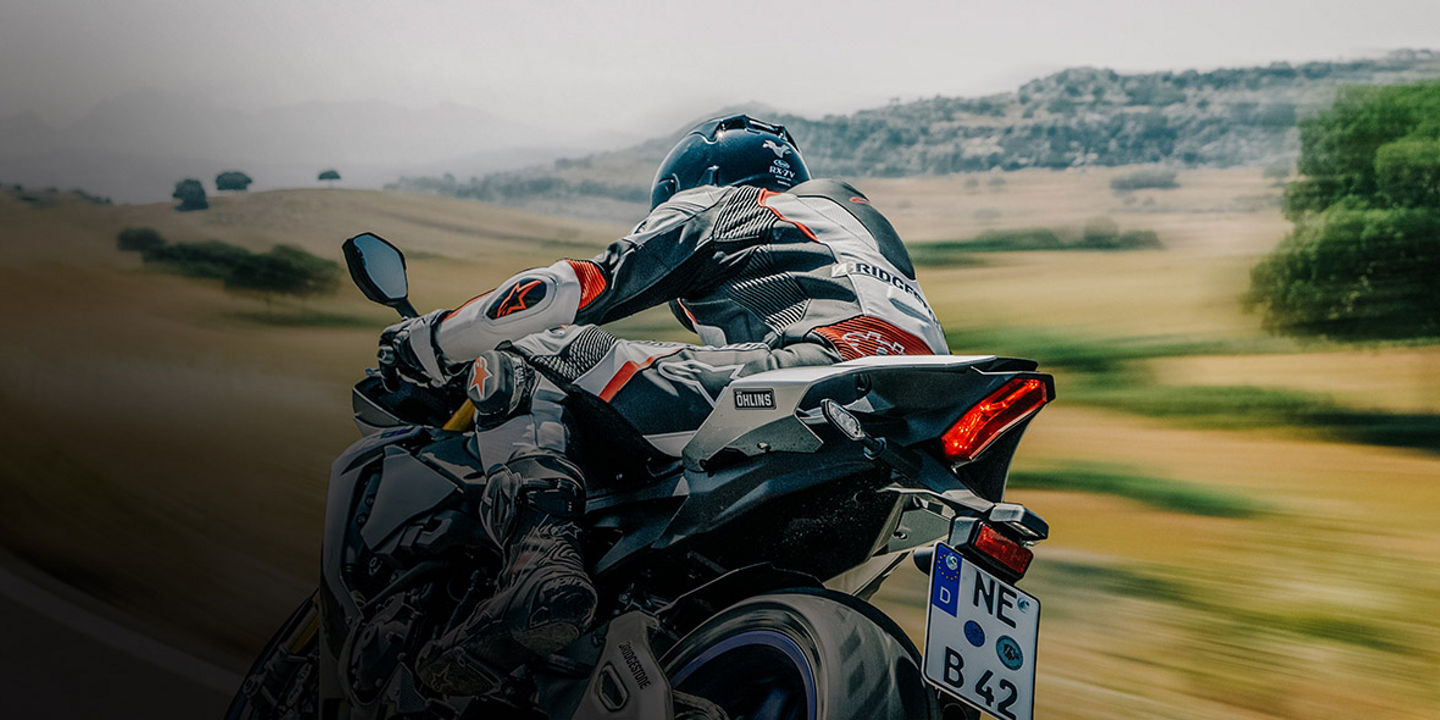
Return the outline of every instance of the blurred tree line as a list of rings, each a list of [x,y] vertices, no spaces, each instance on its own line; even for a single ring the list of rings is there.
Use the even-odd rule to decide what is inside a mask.
[[[210,207],[204,186],[200,180],[195,178],[186,178],[176,182],[172,197],[181,201],[175,210],[184,212],[204,210]],[[215,181],[216,190],[221,191],[246,192],[254,180],[247,174],[238,170],[226,170],[217,174]],[[328,182],[332,188],[335,182],[341,179],[339,172],[332,168],[319,172],[316,180]],[[108,198],[103,200],[108,204]]]
[[[1440,82],[1419,85],[1346,88],[1331,109],[1300,122],[1301,151],[1297,167],[1300,178],[1285,187],[1284,211],[1295,227],[1270,257],[1253,269],[1248,304],[1263,311],[1265,326],[1272,331],[1348,340],[1440,337],[1440,151]]]
[[[215,240],[170,243],[152,227],[125,228],[117,235],[117,249],[140,253],[143,262],[157,265],[176,274],[222,280],[227,290],[258,293],[268,302],[277,294],[306,297],[334,292],[340,285],[341,271],[338,263],[314,255],[298,247],[278,244],[265,253],[254,253],[245,248]]]
[[[501,204],[536,197],[560,198],[599,197],[634,203],[649,203],[650,193],[648,186],[611,183],[590,179],[575,181],[544,173],[528,173],[522,171],[489,175],[483,178],[472,177],[467,181],[460,181],[448,173],[441,177],[407,177],[386,187],[416,192],[424,192]],[[556,165],[566,164],[566,170],[573,161],[559,160]]]

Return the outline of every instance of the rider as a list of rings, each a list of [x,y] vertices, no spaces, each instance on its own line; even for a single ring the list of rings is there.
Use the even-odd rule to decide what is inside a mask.
[[[463,377],[476,410],[476,444],[488,476],[481,500],[481,520],[492,539],[507,550],[497,593],[423,652],[418,664],[422,679],[434,689],[472,695],[491,689],[502,671],[561,649],[586,629],[596,612],[596,591],[585,568],[577,519],[584,506],[586,482],[575,460],[564,410],[578,400],[612,409],[607,416],[626,428],[579,428],[575,432],[635,433],[658,455],[676,456],[736,377],[784,367],[828,364],[870,355],[948,353],[944,334],[917,283],[908,253],[888,221],[852,186],[835,180],[812,179],[788,130],[738,114],[702,123],[685,135],[661,163],[652,191],[652,211],[633,231],[590,260],[561,260],[549,266],[524,271],[454,310],[441,310],[390,327],[380,339],[393,370],[412,381],[441,387]],[[596,326],[664,303],[705,345],[623,340]]]

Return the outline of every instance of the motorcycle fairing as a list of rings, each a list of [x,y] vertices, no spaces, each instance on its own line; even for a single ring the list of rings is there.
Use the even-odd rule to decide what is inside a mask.
[[[822,398],[836,399],[861,418],[865,427],[901,448],[935,439],[968,408],[1017,375],[1032,375],[1033,362],[992,356],[870,357],[831,366],[782,369],[740,379],[731,386],[743,392],[767,391],[774,399],[773,407],[736,406],[732,391],[687,447],[683,479],[656,480],[663,493],[644,493],[652,503],[642,503],[638,494],[621,493],[605,498],[603,510],[593,505],[588,516],[597,524],[624,529],[624,534],[595,565],[602,575],[651,550],[673,555],[693,551],[727,569],[770,558],[779,566],[824,577],[862,563],[874,555],[898,551],[945,535],[946,521],[902,498],[876,492],[897,479],[856,444],[841,437],[816,411]],[[969,488],[992,504],[1002,496],[1011,455],[1024,429],[1022,424],[997,441],[987,453],[965,467],[951,468],[931,453],[911,452],[917,470],[902,482],[938,493]],[[847,531],[833,537],[804,531],[806,519],[844,514],[835,524]],[[918,538],[908,543],[891,538],[900,518],[923,525],[907,529]],[[747,538],[744,549],[715,539],[738,535]],[[659,509],[653,502],[676,502],[678,510]]]
[[[837,380],[844,379],[866,383],[870,375],[886,377],[899,373],[912,383],[933,372],[950,373],[976,367],[987,367],[999,361],[995,356],[872,356],[825,366],[811,366],[779,369],[740,378],[730,384],[723,396],[682,452],[687,469],[701,471],[713,466],[722,452],[748,458],[771,452],[814,452],[820,446],[820,439],[801,418],[800,409],[819,404],[817,399],[810,403],[812,389],[824,383],[830,391],[840,390]],[[942,405],[953,410],[953,396],[938,398],[932,395],[924,406]],[[768,407],[757,407],[753,402],[737,404],[737,398],[773,398]],[[858,385],[847,394],[852,397],[841,402],[850,402],[865,396]]]
[[[466,487],[466,479],[449,471],[473,470],[467,462],[463,435],[443,436],[437,441],[426,427],[408,426],[369,435],[354,443],[333,462],[327,496],[325,527],[322,545],[322,588],[319,594],[325,617],[321,635],[321,651],[333,660],[340,651],[351,625],[363,615],[352,588],[349,568],[368,556],[427,549],[435,551],[483,537],[477,522],[454,511]],[[425,528],[415,527],[417,518],[433,519]]]
[[[368,519],[361,528],[361,536],[371,549],[379,548],[384,540],[410,520],[436,507],[450,495],[460,492],[455,483],[437,472],[406,451],[392,446],[386,448],[381,472],[384,478],[376,494]]]
[[[332,465],[332,474],[347,471],[371,459],[373,455],[383,452],[386,447],[412,439],[421,434],[424,429],[418,426],[405,426],[397,428],[393,428],[366,435],[353,443],[335,459]]]
[[[344,608],[344,616],[353,616],[358,610],[348,592],[343,592],[344,584],[341,574],[344,558],[344,551],[353,526],[351,521],[357,504],[356,487],[369,465],[392,446],[407,442],[424,434],[424,429],[413,425],[366,435],[349,446],[332,464],[326,502],[326,512],[322,548],[322,587],[326,589],[321,596],[327,596]],[[343,638],[343,626],[328,628],[339,637],[331,637],[336,647]]]
[[[371,374],[352,387],[352,408],[354,422],[362,434],[368,436],[394,428],[413,425],[442,426],[460,402],[443,393],[439,394],[404,383],[396,383],[394,387],[388,387],[377,374]]]

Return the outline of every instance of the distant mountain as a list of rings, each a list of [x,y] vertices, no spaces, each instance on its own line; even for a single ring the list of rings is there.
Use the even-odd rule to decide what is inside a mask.
[[[727,106],[688,122],[668,133],[620,150],[600,152],[577,157],[560,157],[547,164],[459,179],[464,173],[448,172],[440,176],[426,175],[405,176],[385,185],[386,189],[472,199],[529,210],[549,215],[616,222],[634,222],[648,206],[651,180],[659,163],[684,133],[707,118],[742,113],[758,117],[804,120],[763,104],[751,102]]]
[[[1381,58],[1339,62],[1277,63],[1265,67],[1131,74],[1093,68],[1072,68],[1026,83],[1014,92],[974,98],[938,97],[816,119],[793,114],[765,112],[763,117],[782,123],[794,133],[812,171],[819,176],[887,177],[1035,167],[1050,168],[1158,163],[1197,167],[1261,165],[1294,157],[1298,149],[1297,119],[1329,105],[1341,85],[1404,83],[1440,77],[1440,54],[1426,50],[1395,52]],[[642,211],[652,173],[678,132],[621,151],[557,160],[550,165],[492,174],[462,182],[433,177],[407,178],[388,187],[472,198],[550,212],[609,219],[632,218]]]
[[[196,96],[143,90],[107,99],[71,125],[52,129],[31,113],[0,117],[0,182],[79,187],[127,202],[168,199],[175,181],[188,174],[209,184],[220,170],[241,169],[256,179],[252,190],[312,184],[320,169],[338,167],[348,187],[377,187],[401,174],[434,173],[449,169],[485,173],[545,161],[585,145],[557,146],[553,129],[512,121],[474,107],[455,104],[408,108],[385,102],[313,102],[253,111],[231,109]]]

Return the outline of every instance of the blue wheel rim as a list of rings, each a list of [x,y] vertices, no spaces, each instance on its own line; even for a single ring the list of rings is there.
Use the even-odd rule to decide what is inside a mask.
[[[752,720],[818,720],[818,702],[814,668],[800,646],[789,636],[773,630],[751,630],[727,637],[707,648],[677,671],[671,679],[675,689],[696,694],[720,705],[733,715],[738,714]],[[774,661],[782,658],[788,663],[782,668],[773,668],[767,673],[753,661],[763,659]],[[777,681],[763,697],[757,694],[754,679],[769,678]],[[750,692],[717,694],[711,686],[728,686],[737,691],[744,687]],[[774,669],[781,669],[780,678],[775,676]]]

